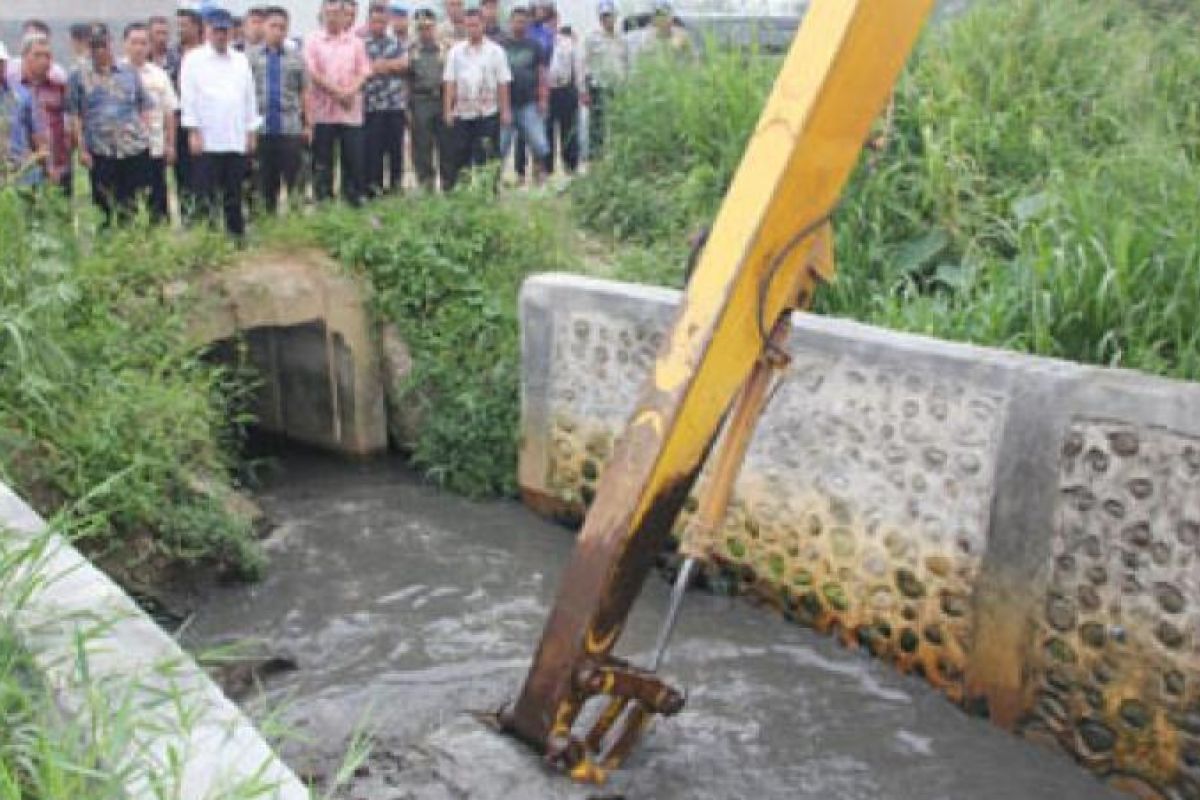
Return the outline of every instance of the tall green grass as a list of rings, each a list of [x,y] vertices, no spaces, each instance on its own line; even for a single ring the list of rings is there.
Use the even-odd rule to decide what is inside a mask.
[[[69,576],[54,573],[49,563],[63,536],[74,538],[74,529],[93,525],[75,506],[65,509],[43,532],[30,535],[0,528],[0,800],[126,800],[132,787],[142,787],[137,794],[167,799],[183,797],[189,778],[194,787],[196,775],[185,773],[186,761],[197,754],[182,751],[186,742],[196,743],[196,725],[211,718],[211,709],[202,708],[192,678],[180,672],[186,666],[175,658],[123,674],[98,675],[91,658],[112,645],[97,640],[109,631],[114,621],[100,616],[54,616],[50,605],[38,596]],[[219,792],[221,800],[263,800],[277,795],[276,788],[263,774],[252,773],[243,777],[230,776]],[[26,646],[44,647],[44,631],[57,627],[70,632],[62,652],[43,652],[36,660]],[[360,749],[348,755],[340,777],[362,760]],[[163,746],[159,759],[145,750],[147,741]]]
[[[995,0],[940,24],[928,33],[897,91],[894,129],[887,152],[864,159],[837,214],[840,280],[818,299],[818,310],[906,330],[1092,363],[1132,367],[1181,378],[1200,379],[1200,337],[1191,315],[1200,297],[1200,51],[1194,4],[1127,0]],[[770,85],[776,62],[750,54],[718,53],[697,67],[645,67],[614,104],[609,155],[573,193],[581,221],[603,233],[660,248],[662,269],[646,277],[663,283],[681,283],[684,235],[714,216]]]
[[[705,60],[697,65],[671,58],[642,62],[626,90],[615,97],[609,111],[611,130],[606,141],[604,158],[592,166],[588,179],[575,182],[572,193],[584,224],[593,230],[641,245],[684,241],[691,227],[710,218],[729,184],[777,72],[781,60],[746,52],[710,48]]]
[[[78,532],[88,553],[123,561],[126,575],[136,578],[140,564],[156,560],[217,561],[251,573],[261,562],[249,526],[227,514],[218,502],[191,489],[197,478],[227,482],[231,463],[226,399],[240,390],[223,371],[207,365],[186,340],[182,311],[163,301],[162,287],[169,280],[220,258],[222,244],[208,235],[180,236],[138,228],[116,232],[93,244],[77,237],[69,224],[53,212],[41,213],[12,191],[0,190],[0,476],[48,516],[67,505],[82,504],[79,512],[93,523]]]

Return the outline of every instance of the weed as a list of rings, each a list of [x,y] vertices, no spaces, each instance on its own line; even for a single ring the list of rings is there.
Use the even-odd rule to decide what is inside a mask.
[[[453,194],[382,201],[365,213],[335,208],[306,219],[282,221],[266,238],[289,244],[306,241],[319,244],[368,277],[374,289],[373,308],[382,319],[395,322],[414,355],[414,369],[402,391],[419,423],[412,459],[433,481],[459,493],[474,495],[514,494],[518,429],[519,343],[517,333],[517,299],[523,279],[531,273],[568,268],[567,245],[559,214],[549,200],[535,199],[498,203],[486,181]]]
[[[181,312],[162,300],[162,284],[202,264],[219,262],[223,249],[215,238],[202,234],[181,237],[142,228],[116,232],[89,247],[52,215],[30,215],[28,205],[11,190],[0,191],[0,445],[0,479],[10,483],[47,515],[70,503],[86,503],[80,511],[95,523],[79,533],[91,554],[113,552],[187,560],[213,559],[253,572],[260,562],[250,531],[211,500],[188,488],[198,475],[227,480],[230,463],[226,398],[237,389],[224,371],[205,364],[186,339]]]
[[[99,612],[94,614],[43,596],[60,580],[72,580],[72,573],[56,573],[62,535],[95,525],[77,506],[71,507],[42,532],[15,532],[0,527],[0,800],[118,800],[132,794],[167,798],[184,797],[184,780],[198,777],[183,770],[189,754],[180,748],[183,743],[199,741],[198,725],[211,725],[211,710],[198,703],[194,677],[181,671],[182,661],[172,658],[126,673],[113,671],[111,657],[99,659],[103,669],[93,670],[92,657],[112,646],[99,640],[117,621]],[[276,788],[259,773],[244,777],[230,775],[218,795],[229,800],[274,797]],[[27,650],[26,645],[44,649],[52,641],[54,652]]]
[[[896,93],[895,127],[888,150],[858,171],[836,216],[840,280],[819,297],[817,310],[901,329],[1103,365],[1132,367],[1175,377],[1200,379],[1200,336],[1187,311],[1200,299],[1200,86],[1200,48],[1184,15],[1195,15],[1194,4],[1124,0],[1004,0],[980,4],[930,30]],[[642,70],[612,106],[609,155],[572,193],[582,223],[624,241],[664,248],[669,257],[639,260],[629,277],[680,286],[686,233],[713,217],[755,123],[776,65],[752,54],[720,53],[693,68]]]

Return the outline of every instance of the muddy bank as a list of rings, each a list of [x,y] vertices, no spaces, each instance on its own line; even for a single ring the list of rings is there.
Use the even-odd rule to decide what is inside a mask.
[[[289,457],[259,498],[278,526],[268,544],[272,567],[259,585],[216,589],[200,604],[188,632],[193,645],[256,637],[272,652],[294,657],[299,668],[265,678],[265,696],[249,704],[254,714],[275,706],[295,736],[282,748],[286,759],[303,774],[330,776],[353,733],[365,726],[376,732],[378,750],[345,797],[369,799],[585,796],[546,780],[533,758],[481,734],[464,712],[496,708],[516,691],[539,635],[560,567],[572,547],[571,535],[508,503],[472,503],[435,492],[395,463],[354,464],[305,455]],[[690,691],[689,710],[658,728],[629,770],[609,790],[630,798],[821,798],[1093,800],[1115,796],[1068,760],[1021,742],[961,713],[925,686],[739,601],[697,594],[689,602],[666,673]],[[669,587],[655,579],[648,588],[625,640],[625,655],[645,657],[666,604]]]

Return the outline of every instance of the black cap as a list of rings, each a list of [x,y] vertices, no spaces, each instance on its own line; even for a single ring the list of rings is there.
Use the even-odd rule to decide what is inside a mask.
[[[92,46],[107,45],[111,42],[111,36],[108,28],[106,24],[97,22],[90,25],[88,37],[89,42]]]

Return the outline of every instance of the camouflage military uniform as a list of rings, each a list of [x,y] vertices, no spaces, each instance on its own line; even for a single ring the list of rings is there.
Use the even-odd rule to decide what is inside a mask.
[[[435,187],[434,158],[436,152],[443,186],[449,186],[452,180],[449,150],[443,119],[443,82],[445,63],[445,49],[440,45],[425,46],[418,39],[410,47],[409,88],[413,161],[421,187],[429,190]]]

